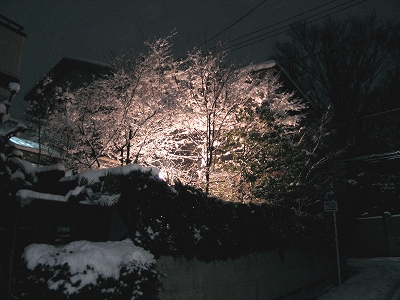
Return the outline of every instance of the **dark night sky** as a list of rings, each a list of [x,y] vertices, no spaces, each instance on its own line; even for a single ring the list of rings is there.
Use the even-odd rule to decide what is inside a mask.
[[[27,35],[24,46],[20,71],[21,91],[13,101],[11,113],[13,118],[22,118],[22,113],[25,107],[22,98],[51,67],[63,56],[107,63],[111,53],[117,53],[122,48],[141,49],[143,41],[158,37],[163,37],[176,29],[177,35],[173,38],[175,55],[180,55],[219,33],[238,20],[258,5],[263,3],[253,11],[249,15],[208,43],[211,48],[217,40],[229,41],[245,35],[250,38],[287,25],[294,21],[315,15],[322,16],[340,9],[344,10],[331,15],[335,17],[361,16],[370,14],[375,10],[379,19],[400,22],[400,0],[336,0],[270,0],[264,1],[258,0],[120,0],[3,0],[0,4],[0,13],[23,26]],[[232,52],[231,57],[249,62],[259,62],[268,60],[273,50],[273,37]],[[281,23],[252,35],[247,34],[278,22]],[[361,3],[349,8],[342,9],[357,3]],[[324,4],[328,4],[318,9],[313,9]],[[343,5],[335,9],[339,5]],[[324,13],[328,9],[332,9]]]

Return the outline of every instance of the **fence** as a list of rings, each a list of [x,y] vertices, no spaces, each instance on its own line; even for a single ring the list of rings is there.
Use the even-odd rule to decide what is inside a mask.
[[[189,299],[193,300],[202,299],[236,299],[240,300],[253,299],[311,299],[321,294],[328,285],[333,283],[335,272],[334,255],[323,254],[314,252],[307,252],[296,250],[287,250],[282,257],[276,251],[250,254],[236,259],[229,259],[225,261],[202,262],[195,259],[189,260],[182,258],[162,257],[157,260],[158,270],[165,273],[167,277],[163,279],[163,290],[160,294],[160,299],[169,300]]]

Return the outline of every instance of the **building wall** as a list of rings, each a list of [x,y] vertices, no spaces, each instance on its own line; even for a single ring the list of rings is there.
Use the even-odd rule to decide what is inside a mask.
[[[26,35],[22,31],[23,27],[1,15],[0,16],[0,101],[10,98],[11,94],[8,90],[8,86],[10,82],[15,82],[19,83],[19,70],[21,62],[23,45]]]
[[[0,71],[10,75],[18,78],[20,65],[21,61],[23,44],[25,37],[22,35],[4,26],[1,26],[0,22],[0,37],[1,35],[0,44]]]

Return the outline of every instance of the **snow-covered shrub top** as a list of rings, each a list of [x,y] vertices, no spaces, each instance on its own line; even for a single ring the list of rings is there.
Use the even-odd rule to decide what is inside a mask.
[[[111,168],[85,171],[74,176],[62,177],[59,182],[75,181],[79,184],[75,188],[69,191],[64,195],[54,195],[45,191],[41,192],[34,191],[37,180],[37,175],[48,172],[57,171],[65,172],[64,165],[58,164],[47,166],[35,167],[29,162],[25,161],[18,157],[12,158],[8,158],[9,164],[12,163],[14,167],[10,169],[10,180],[15,181],[20,180],[22,189],[16,191],[16,198],[22,208],[23,207],[35,200],[45,200],[66,202],[71,201],[79,202],[83,204],[110,206],[115,205],[119,199],[121,190],[120,185],[121,178],[135,171],[147,173],[152,178],[159,180],[159,169],[152,167],[143,167],[137,164],[132,164]],[[4,162],[7,157],[4,156]],[[27,181],[30,177],[31,181]]]
[[[21,268],[16,280],[16,287],[13,294],[14,298],[26,297],[34,299],[83,299],[87,297],[95,299],[155,299],[158,292],[160,274],[155,268],[156,261],[151,253],[140,247],[135,246],[131,240],[127,239],[119,242],[100,242],[96,243],[85,241],[78,241],[62,246],[55,246],[44,244],[32,244],[25,248],[23,255],[26,268]]]
[[[154,255],[140,247],[135,246],[131,240],[127,239],[119,242],[102,242],[76,241],[64,246],[56,246],[44,244],[32,244],[25,248],[23,256],[28,269],[33,270],[39,265],[44,265],[49,267],[68,265],[71,273],[75,274],[75,281],[81,280],[81,285],[95,282],[98,276],[102,276],[105,278],[112,277],[119,280],[119,273],[121,266],[133,262],[138,263],[143,265],[155,263]],[[61,284],[55,282],[54,284]],[[88,266],[90,267],[88,272]]]

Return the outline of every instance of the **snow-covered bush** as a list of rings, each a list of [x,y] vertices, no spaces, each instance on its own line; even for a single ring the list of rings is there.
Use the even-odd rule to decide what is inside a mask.
[[[151,253],[134,245],[129,239],[119,242],[111,242],[95,243],[84,241],[76,241],[64,246],[55,246],[43,244],[33,244],[26,247],[23,256],[24,261],[15,284],[13,298],[18,299],[82,299],[86,297],[94,299],[156,299],[160,285],[160,274],[155,268],[156,261]]]

